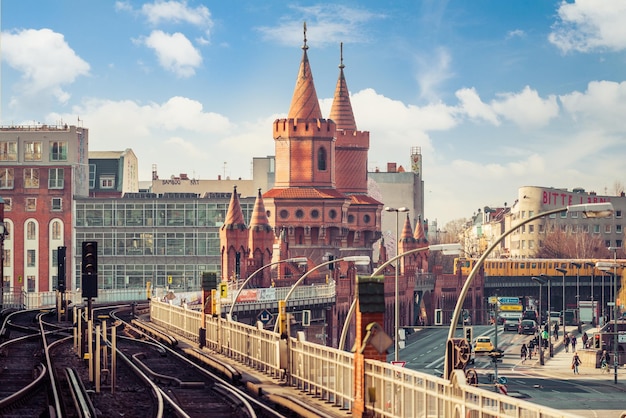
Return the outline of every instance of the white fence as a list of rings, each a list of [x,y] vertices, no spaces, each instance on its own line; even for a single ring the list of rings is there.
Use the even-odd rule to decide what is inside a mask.
[[[297,389],[314,395],[321,400],[346,410],[351,410],[354,402],[354,354],[293,338],[281,341],[278,334],[221,318],[205,315],[207,348],[228,356],[233,360],[254,368],[276,378],[280,377],[284,371],[290,385]],[[365,360],[365,408],[381,417],[454,417],[489,418],[504,417],[529,418],[576,417],[571,414],[499,394],[493,391],[468,385],[462,372],[457,370],[450,381],[431,375],[372,360]],[[199,330],[202,324],[202,313],[152,299],[151,304],[151,320],[164,327],[195,342],[199,342]],[[289,346],[281,350],[281,343]]]

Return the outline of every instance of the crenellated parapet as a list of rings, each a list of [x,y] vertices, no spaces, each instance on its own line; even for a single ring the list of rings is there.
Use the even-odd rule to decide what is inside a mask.
[[[292,119],[276,119],[273,125],[273,137],[276,138],[302,137],[307,138],[312,138],[321,136],[326,138],[335,136],[336,132],[336,125],[331,119],[310,119],[306,120]]]

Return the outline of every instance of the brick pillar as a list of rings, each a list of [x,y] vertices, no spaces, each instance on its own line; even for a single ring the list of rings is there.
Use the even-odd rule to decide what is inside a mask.
[[[370,400],[366,398],[367,390],[365,384],[364,361],[370,359],[382,361],[386,361],[386,350],[381,353],[369,343],[364,348],[361,345],[367,333],[367,325],[374,323],[378,323],[381,327],[384,322],[385,303],[384,302],[384,276],[371,277],[357,277],[358,296],[356,318],[356,329],[355,344],[356,350],[354,360],[354,371],[355,393],[352,414],[355,418],[361,418],[369,415],[365,409]]]

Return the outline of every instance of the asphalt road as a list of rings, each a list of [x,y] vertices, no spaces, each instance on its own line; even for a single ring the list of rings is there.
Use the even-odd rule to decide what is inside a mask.
[[[498,327],[498,347],[506,352],[502,363],[498,364],[498,376],[507,378],[506,386],[509,395],[534,403],[562,410],[585,417],[618,418],[626,411],[626,370],[618,368],[618,383],[615,384],[613,370],[608,374],[602,374],[599,369],[581,366],[579,375],[574,375],[570,367],[572,354],[565,352],[558,342],[555,346],[554,357],[550,358],[546,351],[545,364],[541,366],[537,357],[522,363],[520,356],[520,349],[522,344],[529,341],[531,337],[511,332],[504,332]],[[405,346],[400,352],[399,359],[406,362],[405,367],[431,374],[440,374],[443,370],[445,348],[448,328],[444,327],[421,328],[409,336]],[[479,354],[475,359],[474,367],[479,377],[479,385],[489,390],[495,389],[489,378],[494,375],[494,366],[489,357]],[[488,335],[495,341],[495,330],[493,326],[474,326],[473,336]],[[458,329],[457,336],[462,338],[462,331]],[[390,361],[394,357],[393,353],[389,357]]]

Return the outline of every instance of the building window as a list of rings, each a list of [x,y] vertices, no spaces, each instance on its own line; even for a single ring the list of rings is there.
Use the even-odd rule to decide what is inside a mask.
[[[11,251],[10,249],[6,249],[4,250],[4,254],[3,263],[4,267],[11,267]]]
[[[100,188],[103,189],[113,189],[114,187],[114,176],[101,176],[100,179]]]
[[[520,219],[525,219],[526,217],[526,213],[525,211],[521,211],[520,217],[522,218]]]
[[[0,161],[17,161],[17,141],[0,141]]]
[[[616,247],[617,247],[621,248],[623,243],[622,240],[618,239],[616,241]]]
[[[4,207],[5,211],[11,211],[12,207],[12,198],[4,198]]]
[[[36,209],[36,203],[37,199],[35,198],[26,198],[26,210],[29,211],[35,211]]]
[[[54,221],[52,224],[52,239],[55,240],[61,240],[61,235],[62,237],[61,230],[61,222],[57,221]]]
[[[30,292],[35,292],[35,283],[36,279],[34,275],[28,275],[27,278],[27,291]]]
[[[366,214],[365,214],[363,218],[364,223],[367,224],[371,221],[371,219],[370,215]]]
[[[27,240],[35,240],[36,238],[36,225],[34,221],[29,221],[27,224],[27,229],[26,227],[27,233]]]
[[[319,218],[319,211],[317,209],[313,209],[311,212],[311,218],[315,219]]]
[[[321,147],[318,150],[318,170],[321,171],[325,171],[327,166],[327,163],[326,158],[327,160],[326,152],[325,148]]]
[[[605,225],[605,233],[611,233],[611,226],[612,225],[609,224]]]
[[[89,167],[89,189],[93,189],[95,188],[96,178],[96,165],[94,164],[90,164]]]
[[[615,210],[615,218],[621,218],[622,216],[622,211],[620,210]]]
[[[599,224],[595,224],[594,226],[593,224],[593,233],[600,233],[600,226]]]
[[[616,233],[622,233],[622,225],[620,224],[616,224],[615,226],[616,230]]]
[[[543,224],[539,224],[539,233],[543,233],[545,232],[545,228]]]
[[[52,211],[61,211],[62,209],[62,199],[60,198],[52,198],[51,204],[52,208]]]
[[[561,212],[560,213],[560,217],[564,219],[568,218],[567,217],[568,212],[565,210]]]
[[[589,225],[587,224],[583,224],[582,227],[582,232],[587,233],[589,232]]]
[[[39,169],[35,168],[25,168],[24,171],[24,187],[27,188],[38,188],[39,186]]]
[[[578,225],[571,225],[571,232],[573,233],[577,233],[578,231]]]
[[[67,161],[67,141],[51,141],[50,156],[50,161]]]
[[[48,189],[63,189],[64,185],[64,168],[50,168],[49,171],[49,182]]]
[[[24,141],[24,161],[42,161],[42,142],[38,141]]]
[[[329,218],[331,219],[335,219],[337,217],[337,213],[336,210],[332,209],[329,212]]]
[[[532,234],[533,232],[534,234],[534,225],[529,225],[528,228],[528,232]]]
[[[12,168],[0,168],[0,189],[13,189],[14,187],[14,169]]]
[[[605,240],[605,246],[608,247],[606,248],[611,247],[611,241],[609,240]]]
[[[296,218],[300,219],[303,218],[304,214],[304,211],[301,209],[297,209],[295,213]]]
[[[354,215],[350,214],[348,216],[348,223],[354,223]]]
[[[533,210],[529,210],[528,214],[530,219],[532,217],[534,216],[534,212]]]
[[[286,210],[284,209],[279,212],[280,216],[280,218],[285,219],[287,219],[289,215],[289,212]]]
[[[577,211],[573,211],[572,213],[571,211],[571,218],[578,218],[578,213]]]
[[[530,250],[534,249],[534,240],[529,240],[528,242],[528,246]]]
[[[27,267],[36,267],[36,250],[32,249],[28,249],[30,250],[27,250]]]

